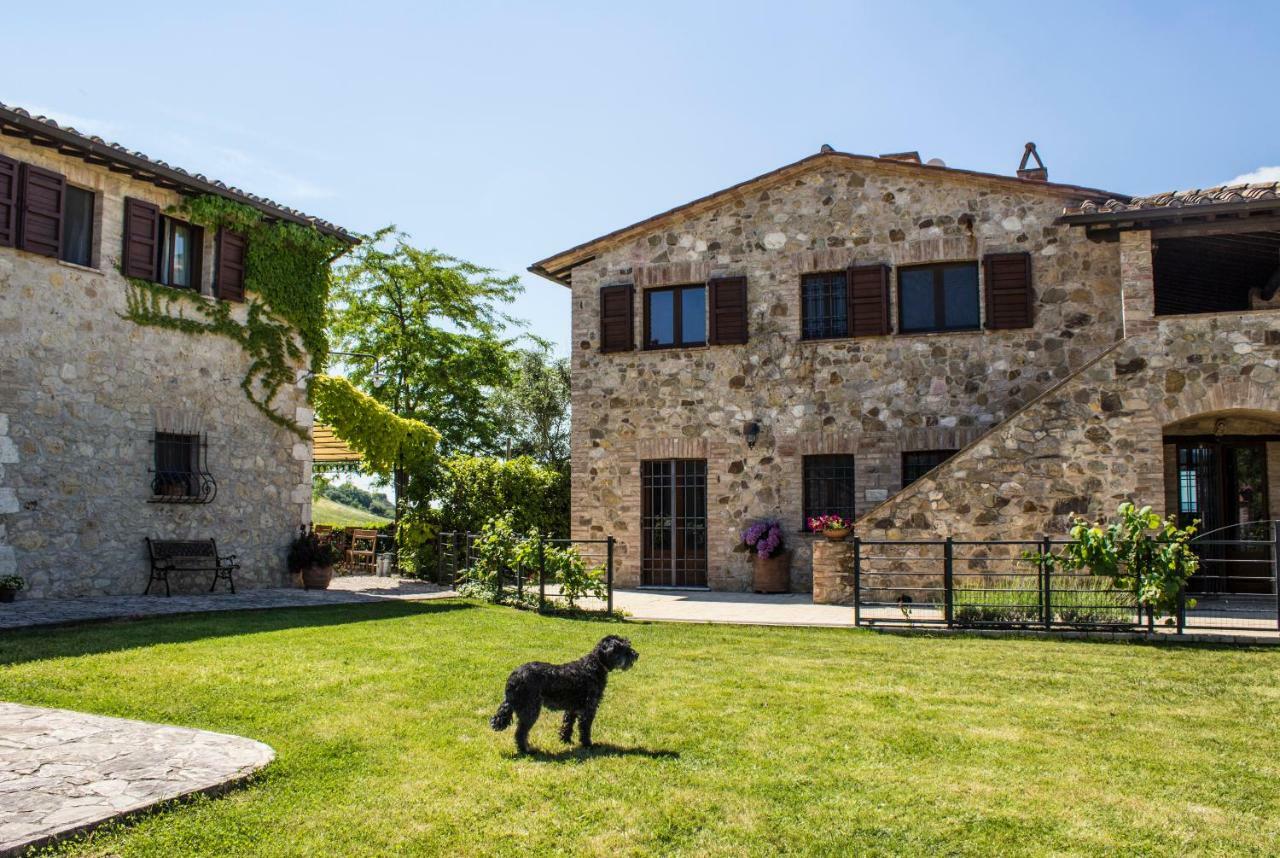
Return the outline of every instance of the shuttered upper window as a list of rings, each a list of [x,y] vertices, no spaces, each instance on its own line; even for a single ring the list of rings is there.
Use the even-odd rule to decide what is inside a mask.
[[[603,286],[600,291],[600,348],[602,352],[630,351],[634,348],[633,320],[634,292],[633,286],[629,284]]]
[[[899,269],[899,330],[904,333],[973,330],[979,329],[978,275],[976,263],[947,263]]]
[[[62,260],[84,266],[92,266],[94,226],[95,195],[92,191],[73,186],[67,185],[65,189],[66,197],[63,221],[63,239],[59,256]]]
[[[708,283],[709,297],[709,341],[716,345],[741,344],[748,342],[748,306],[747,281],[745,277],[728,277],[713,279]]]
[[[817,339],[884,335],[890,333],[889,316],[888,267],[883,265],[857,265],[842,271],[805,274],[801,279],[802,339]]]
[[[1030,254],[1023,253],[991,254],[984,258],[984,275],[986,295],[987,329],[1014,329],[1031,327],[1033,323],[1033,293],[1031,275]]]
[[[215,291],[217,297],[224,300],[243,301],[245,296],[244,288],[247,244],[244,236],[226,229],[219,229],[216,241],[216,258]]]
[[[57,257],[61,248],[65,199],[65,178],[60,174],[28,164],[23,164],[20,173],[21,177],[20,188],[21,198],[19,204],[21,215],[19,247],[24,250],[51,257]]]
[[[706,295],[706,286],[700,284],[645,290],[645,331],[644,348],[649,349],[700,346],[707,344]]]

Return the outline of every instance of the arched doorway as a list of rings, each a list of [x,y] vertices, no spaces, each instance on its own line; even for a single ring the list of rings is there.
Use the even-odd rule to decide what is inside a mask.
[[[1202,569],[1192,588],[1207,593],[1269,593],[1276,586],[1270,568],[1273,533],[1272,521],[1280,516],[1280,413],[1252,411],[1242,409],[1199,415],[1165,426],[1166,506],[1182,525],[1200,522]]]

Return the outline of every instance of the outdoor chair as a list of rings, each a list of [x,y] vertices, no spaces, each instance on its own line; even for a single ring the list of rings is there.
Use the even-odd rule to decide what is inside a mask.
[[[359,574],[374,574],[376,570],[376,551],[378,532],[373,529],[363,529],[355,528],[350,531],[351,542],[346,554],[347,563],[352,572]]]

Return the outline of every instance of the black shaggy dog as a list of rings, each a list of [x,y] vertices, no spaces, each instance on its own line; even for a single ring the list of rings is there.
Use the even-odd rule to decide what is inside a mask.
[[[515,669],[507,680],[504,700],[489,723],[495,731],[505,730],[516,719],[515,742],[520,753],[529,753],[528,734],[536,722],[543,706],[564,712],[560,733],[561,741],[568,743],[572,741],[574,722],[578,721],[581,744],[590,748],[592,724],[604,693],[609,672],[615,669],[627,670],[640,658],[628,640],[615,635],[605,636],[586,656],[567,664],[555,665],[544,662],[529,662]]]

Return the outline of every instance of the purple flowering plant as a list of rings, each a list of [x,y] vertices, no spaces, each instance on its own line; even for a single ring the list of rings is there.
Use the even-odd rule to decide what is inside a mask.
[[[742,542],[747,550],[754,551],[762,559],[767,559],[781,553],[784,549],[784,539],[782,527],[777,519],[767,519],[750,524],[741,534]]]

